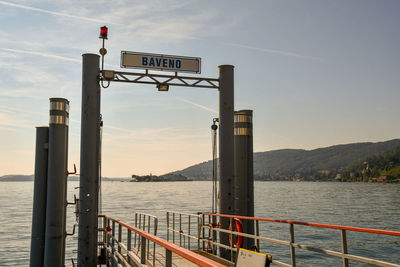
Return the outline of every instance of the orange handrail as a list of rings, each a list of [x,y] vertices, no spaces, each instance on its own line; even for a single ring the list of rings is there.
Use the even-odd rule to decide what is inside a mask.
[[[282,220],[263,218],[251,217],[235,215],[229,215],[210,213],[204,212],[200,212],[198,213],[204,215],[213,216],[231,218],[235,218],[248,220],[261,221],[274,222],[290,224],[310,226],[323,228],[327,228],[345,230],[355,231],[359,232],[363,232],[379,234],[395,236],[400,236],[400,231],[393,231],[376,229],[345,226],[325,224],[313,223],[302,222],[286,220]]]
[[[163,239],[148,233],[138,228],[132,226],[124,222],[117,220],[106,215],[99,215],[99,217],[109,219],[130,230],[133,231],[151,241],[167,249],[172,252],[177,254],[190,261],[198,265],[205,267],[227,267],[224,265],[219,263],[198,254],[167,241]]]

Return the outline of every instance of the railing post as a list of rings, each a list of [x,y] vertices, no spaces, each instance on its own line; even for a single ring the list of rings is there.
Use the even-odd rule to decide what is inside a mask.
[[[106,234],[107,219],[106,217],[103,217],[103,245],[105,245],[106,241],[106,237],[105,232]]]
[[[202,234],[201,232],[202,236],[202,242],[203,240],[202,245],[202,249],[204,252],[205,248],[205,231],[204,227],[200,228],[203,230],[201,230]],[[202,223],[204,226],[205,222],[205,216],[206,215],[202,214]]]
[[[166,213],[167,217],[166,215],[167,219],[167,241],[169,241],[169,212],[167,211]]]
[[[256,235],[259,236],[259,222],[257,219],[255,222],[256,226],[255,224],[256,231]],[[256,241],[257,251],[260,252],[260,239],[257,239]]]
[[[107,231],[106,242],[106,248],[108,248],[110,244],[110,235]],[[107,226],[110,226],[110,219],[107,218]],[[107,251],[106,252],[107,254]]]
[[[182,216],[183,215],[179,214],[179,245],[182,246]]]
[[[143,236],[141,236],[141,264],[146,264],[146,238]]]
[[[172,252],[170,250],[166,249],[166,257],[165,266],[168,267],[172,267]]]
[[[198,237],[197,241],[198,240],[197,244],[197,248],[200,252],[200,240],[201,236],[202,222],[201,217],[202,216],[198,215],[197,220],[197,239]]]
[[[112,247],[112,253],[114,256],[115,244],[115,221],[112,221],[112,245],[111,243]]]
[[[190,237],[191,233],[191,228],[190,230],[191,226],[191,217],[189,214],[188,219],[188,234]],[[191,249],[190,244],[190,239],[191,239],[189,236],[188,241],[188,247],[189,251]]]
[[[134,247],[137,247],[137,234],[135,231],[134,243]],[[135,213],[135,228],[137,228],[137,215],[139,214]]]
[[[290,224],[290,243],[291,243],[290,247],[291,261],[291,265],[294,267],[296,266],[295,255],[295,249],[292,244],[295,242],[294,235],[294,225],[292,224]]]
[[[150,230],[151,227],[150,216],[146,216],[148,217],[148,233],[152,232]],[[149,258],[149,252],[150,254],[149,246],[150,248],[150,243],[148,240],[147,245],[147,258]]]
[[[347,249],[347,245],[346,230],[343,230],[342,228],[341,233],[341,239],[342,251],[345,255],[346,254],[348,253]],[[343,267],[347,267],[349,266],[348,259],[346,258],[342,258],[342,265]]]
[[[211,229],[212,241],[215,242],[217,241],[217,234],[216,234],[217,232],[213,230],[213,227],[217,227],[217,217],[214,215],[212,215],[212,219],[211,224],[212,228]],[[214,243],[212,246],[212,253],[216,255],[217,251],[216,252],[217,248],[217,247]]]
[[[132,230],[128,229],[127,236],[127,250],[130,251],[132,250],[131,241],[131,231]]]
[[[158,220],[158,218],[154,217],[154,236],[157,236]],[[155,262],[156,250],[156,244],[157,243],[153,242],[153,266],[155,266]]]
[[[172,234],[172,241],[173,239],[172,243],[175,243],[175,211],[172,215],[173,219],[173,225],[172,229],[173,227],[172,231],[173,229]]]
[[[142,240],[139,234],[138,236],[138,248],[142,246],[142,243],[141,242]],[[138,228],[141,229],[141,216],[142,218],[141,214],[138,214],[139,219],[138,224]]]
[[[119,223],[118,228],[118,252],[121,253],[121,248],[120,244],[122,241],[122,227]]]

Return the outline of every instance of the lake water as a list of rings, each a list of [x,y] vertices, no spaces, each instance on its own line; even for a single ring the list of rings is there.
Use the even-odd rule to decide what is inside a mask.
[[[331,183],[293,182],[255,182],[255,216],[259,217],[373,228],[400,231],[400,184]],[[126,222],[133,222],[132,213],[136,211],[158,216],[160,221],[159,230],[160,234],[165,233],[165,211],[169,210],[193,213],[200,211],[209,211],[211,207],[211,182],[204,181],[194,182],[134,183],[122,182],[102,182],[103,213]],[[0,182],[0,266],[29,266],[29,261],[33,182]],[[400,237],[395,238],[361,233],[359,234],[348,234],[349,253],[357,253],[369,257],[374,257],[400,264]],[[295,226],[296,242],[309,245],[322,244],[326,248],[340,251],[340,236],[337,230],[320,230],[315,228]],[[320,256],[296,250],[297,266],[340,266],[341,260],[330,257],[321,258]],[[262,236],[288,240],[289,236],[288,226],[268,223],[261,223]],[[275,258],[288,263],[289,248],[262,243],[262,251],[271,254]],[[76,257],[74,251],[77,241],[76,237],[68,237],[66,258]],[[70,182],[68,186],[68,199],[72,202],[74,194],[79,195],[77,188],[79,182]],[[75,222],[74,207],[69,207],[68,212],[67,228],[70,233]],[[72,266],[71,261],[66,261],[66,266]],[[360,264],[350,266],[365,266]]]

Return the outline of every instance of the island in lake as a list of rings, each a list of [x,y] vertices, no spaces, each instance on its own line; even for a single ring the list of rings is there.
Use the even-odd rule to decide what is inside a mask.
[[[132,179],[131,182],[162,182],[181,181],[192,181],[192,180],[181,174],[167,174],[159,176],[154,175],[150,174],[151,175],[140,176],[136,175],[132,175]]]

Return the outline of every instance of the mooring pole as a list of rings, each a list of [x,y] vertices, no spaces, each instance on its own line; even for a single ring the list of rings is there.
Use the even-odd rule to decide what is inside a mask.
[[[69,100],[62,98],[50,98],[50,109],[49,136],[47,186],[46,217],[45,251],[44,260],[44,266],[49,267],[60,267],[64,266],[65,219],[66,205],[66,188],[65,190],[67,175],[67,162],[69,111]]]
[[[93,267],[97,265],[97,248],[98,226],[98,201],[99,179],[100,131],[100,103],[99,66],[99,56],[95,54],[83,54],[82,85],[82,102],[81,125],[81,147],[80,170],[80,194],[78,248],[78,266],[83,267]]]
[[[230,65],[221,65],[219,68],[219,131],[219,166],[220,170],[219,193],[220,200],[219,205],[219,212],[222,214],[233,214],[234,208],[234,145],[234,74],[234,66]],[[229,235],[221,232],[220,235],[220,242],[225,245],[229,245]],[[230,254],[229,250],[221,248],[220,253],[223,258],[230,258]],[[222,218],[221,222],[223,230],[229,228],[229,219]]]
[[[44,259],[45,243],[46,208],[47,182],[48,160],[48,150],[49,126],[44,126],[42,127],[36,127],[36,138],[35,161],[34,186],[33,208],[32,215],[32,228],[31,239],[30,262],[30,267],[43,266]]]
[[[234,144],[235,166],[235,214],[243,216],[254,217],[254,188],[253,165],[253,143],[252,110],[241,110],[235,112],[234,123]],[[250,234],[254,234],[254,221],[246,220],[242,221],[243,227],[243,232]],[[243,248],[248,249],[253,249],[254,245],[254,239],[248,238],[244,238]]]

